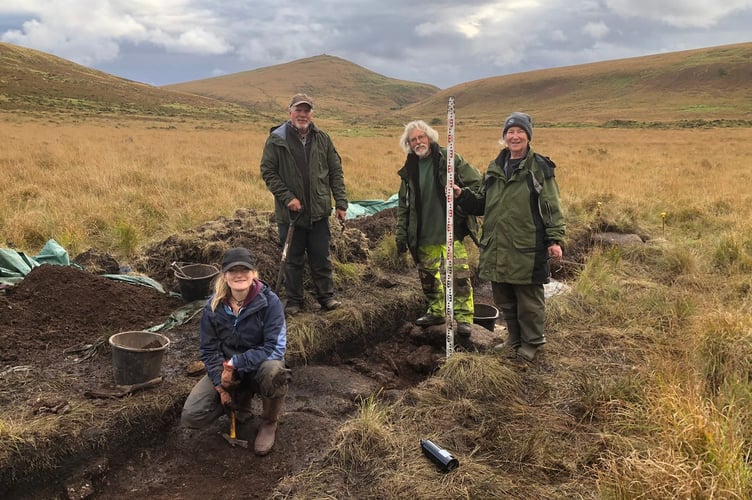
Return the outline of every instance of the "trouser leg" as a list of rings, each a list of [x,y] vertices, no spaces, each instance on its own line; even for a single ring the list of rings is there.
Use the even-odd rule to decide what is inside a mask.
[[[454,248],[453,278],[454,293],[453,308],[455,320],[459,323],[468,323],[472,324],[474,315],[474,299],[467,251],[465,245],[460,241],[454,241]]]
[[[240,385],[235,391],[233,395],[237,411],[237,420],[243,422],[252,419],[252,399],[256,393],[267,398],[281,398],[287,394],[290,377],[290,372],[285,366],[284,361],[278,360],[267,360],[261,364],[257,371],[244,377]],[[203,428],[224,414],[225,410],[221,403],[219,395],[208,375],[204,375],[193,388],[186,399],[181,415],[181,425],[191,428]]]
[[[296,226],[294,232],[292,240],[288,248],[287,257],[284,274],[285,278],[285,292],[288,303],[297,304],[299,305],[303,303],[303,284],[307,234],[308,229]],[[279,235],[283,246],[289,229],[289,224],[278,224]]]
[[[530,360],[535,357],[537,350],[547,341],[544,334],[545,318],[545,300],[544,289],[542,285],[513,285],[502,283],[492,283],[495,304],[500,308],[509,333],[509,343],[511,347],[517,346],[517,353]]]
[[[277,398],[284,397],[288,390],[289,382],[291,377],[290,372],[285,366],[284,362],[280,360],[268,360],[263,362],[254,375],[255,391],[263,398]]]
[[[330,251],[330,246],[331,236],[329,224],[329,219],[327,218],[313,223],[312,229],[308,232],[307,241],[308,257],[312,280],[314,285],[317,300],[321,303],[334,296],[333,269],[332,261]]]
[[[546,342],[544,333],[545,319],[545,302],[544,289],[542,285],[518,285],[516,289],[518,300],[518,319],[520,326],[522,343],[534,346],[540,346]]]
[[[245,424],[251,422],[253,418],[252,405],[252,401],[257,391],[253,388],[255,384],[250,384],[243,382],[233,395],[236,411],[236,418],[239,424]]]
[[[422,290],[427,302],[427,314],[442,317],[446,315],[446,301],[444,285],[441,271],[446,259],[446,245],[427,245],[418,248],[418,269]],[[453,259],[453,307],[454,317],[457,322],[472,323],[474,314],[474,300],[467,251],[462,241],[455,241]]]
[[[518,313],[517,298],[514,292],[514,285],[496,282],[492,282],[492,291],[495,305],[499,308],[507,329],[508,335],[505,345],[515,350],[519,348],[521,341],[520,325],[518,319]]]
[[[181,413],[181,425],[190,428],[203,428],[227,412],[221,403],[220,397],[208,375],[204,375],[194,387],[187,398]],[[253,417],[252,410],[252,400],[257,390],[257,384],[251,378],[243,381],[233,393],[233,399],[236,409],[236,418],[239,423],[245,423],[251,421]]]
[[[224,409],[221,404],[219,395],[215,389],[213,383],[208,375],[204,375],[193,388],[186,399],[181,415],[181,425],[185,427],[194,428],[202,428],[207,426],[219,417],[224,414]]]
[[[418,260],[417,264],[422,290],[427,303],[427,314],[438,317],[445,317],[445,304],[444,291],[441,279],[440,271],[443,255],[443,250],[441,245],[427,245],[418,248],[417,252]]]

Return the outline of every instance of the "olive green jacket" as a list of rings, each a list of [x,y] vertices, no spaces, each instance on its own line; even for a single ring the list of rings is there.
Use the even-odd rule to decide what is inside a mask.
[[[404,166],[398,171],[401,181],[398,197],[396,239],[397,243],[405,243],[412,254],[416,255],[423,216],[440,217],[446,220],[446,201],[443,195],[447,181],[447,168],[446,148],[441,148],[435,143],[431,143],[434,172],[434,178],[437,185],[436,191],[441,196],[444,209],[440,214],[422,214],[421,210],[418,167],[419,159],[414,153],[408,154]],[[473,166],[464,160],[460,155],[455,153],[454,170],[454,184],[476,190],[480,188],[482,180],[482,174]],[[468,235],[476,241],[478,229],[477,220],[459,207],[454,208],[454,235],[455,241],[461,241]]]
[[[555,177],[555,164],[546,157],[537,154],[530,148],[526,156],[508,179],[504,172],[504,165],[509,157],[509,149],[502,150],[496,159],[489,164],[482,187],[477,193],[465,188],[457,199],[458,204],[470,213],[484,216],[480,246],[479,275],[481,279],[512,284],[544,284],[550,280],[550,269],[548,247],[555,243],[560,243],[565,233],[565,223],[561,206],[559,189]]]
[[[298,219],[296,225],[307,226],[314,222],[330,216],[332,209],[332,197],[337,208],[347,211],[348,203],[341,159],[329,135],[318,128],[311,122],[310,133],[314,142],[311,149],[309,166],[310,178],[310,188],[308,193],[304,192],[304,183],[302,175],[288,146],[286,135],[288,129],[285,123],[273,128],[265,144],[260,165],[261,175],[268,188],[275,197],[275,216],[278,223],[290,223],[290,214],[287,206],[294,198],[298,198],[304,205],[303,216]]]

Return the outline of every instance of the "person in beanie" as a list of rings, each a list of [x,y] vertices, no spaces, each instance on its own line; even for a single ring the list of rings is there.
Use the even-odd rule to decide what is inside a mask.
[[[280,300],[270,287],[259,280],[254,258],[246,248],[232,248],[223,255],[220,273],[214,282],[214,290],[204,308],[199,330],[200,356],[207,372],[193,388],[184,404],[180,423],[187,428],[203,428],[225,413],[235,411],[240,435],[251,425],[253,418],[251,403],[257,393],[262,400],[261,422],[254,442],[254,452],[260,456],[268,454],[274,445],[278,420],[291,376],[291,371],[285,367],[286,325],[283,308]]]
[[[409,250],[417,265],[422,289],[428,305],[426,313],[414,322],[419,326],[441,325],[446,321],[445,295],[440,270],[446,256],[446,212],[447,152],[438,143],[438,132],[421,120],[407,123],[400,139],[400,145],[407,155],[404,165],[398,172],[401,181],[398,196],[396,239],[397,251],[401,254]],[[462,240],[467,236],[476,239],[477,221],[458,208],[454,211],[454,294],[453,309],[457,323],[457,335],[466,338],[470,336],[474,313],[473,292],[467,251]],[[473,189],[480,188],[482,177],[480,172],[459,155],[455,154],[455,183]]]
[[[505,120],[501,139],[502,149],[496,158],[488,166],[482,188],[476,192],[471,189],[454,188],[457,204],[471,213],[484,216],[480,246],[479,277],[491,282],[495,305],[499,307],[508,330],[508,339],[494,348],[497,352],[509,349],[511,355],[531,362],[546,339],[544,334],[545,312],[544,284],[550,280],[550,259],[562,260],[561,242],[565,233],[565,225],[555,173],[555,164],[547,157],[535,153],[530,144],[533,134],[532,118],[524,113],[514,112]]]
[[[332,211],[332,198],[335,205],[335,213],[338,220],[344,222],[348,205],[341,159],[330,137],[313,123],[313,100],[305,94],[295,94],[289,105],[289,118],[286,122],[272,128],[263,150],[260,168],[262,177],[275,199],[275,216],[277,221],[280,241],[284,243],[291,224],[295,223],[295,230],[289,247],[285,271],[286,313],[293,316],[303,308],[303,285],[305,260],[307,256],[316,297],[323,310],[334,310],[342,304],[334,298],[333,271],[330,250],[330,234],[329,217]]]

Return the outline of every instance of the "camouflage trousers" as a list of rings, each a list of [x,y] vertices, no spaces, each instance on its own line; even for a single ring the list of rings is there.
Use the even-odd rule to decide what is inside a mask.
[[[445,270],[446,258],[446,244],[420,246],[417,250],[417,263],[422,290],[428,303],[427,314],[442,317],[446,316],[446,303],[444,281],[442,277],[442,270]],[[471,281],[471,274],[468,262],[468,253],[462,241],[455,241],[453,248],[453,310],[455,320],[459,323],[472,323],[474,314],[473,291]]]

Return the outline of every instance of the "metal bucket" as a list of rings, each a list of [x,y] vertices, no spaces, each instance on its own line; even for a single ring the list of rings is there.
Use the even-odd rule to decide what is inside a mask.
[[[112,349],[113,372],[116,384],[121,385],[129,385],[141,383],[157,378],[160,374],[163,356],[170,343],[170,339],[162,334],[144,331],[130,331],[114,334],[108,339]]]
[[[173,265],[178,282],[182,298],[187,301],[192,301],[204,299],[211,293],[210,288],[213,281],[220,272],[218,268],[212,265],[204,264],[188,264],[184,265]]]
[[[491,331],[494,331],[496,321],[499,316],[499,311],[494,305],[480,304],[474,304],[474,315],[473,322]]]

